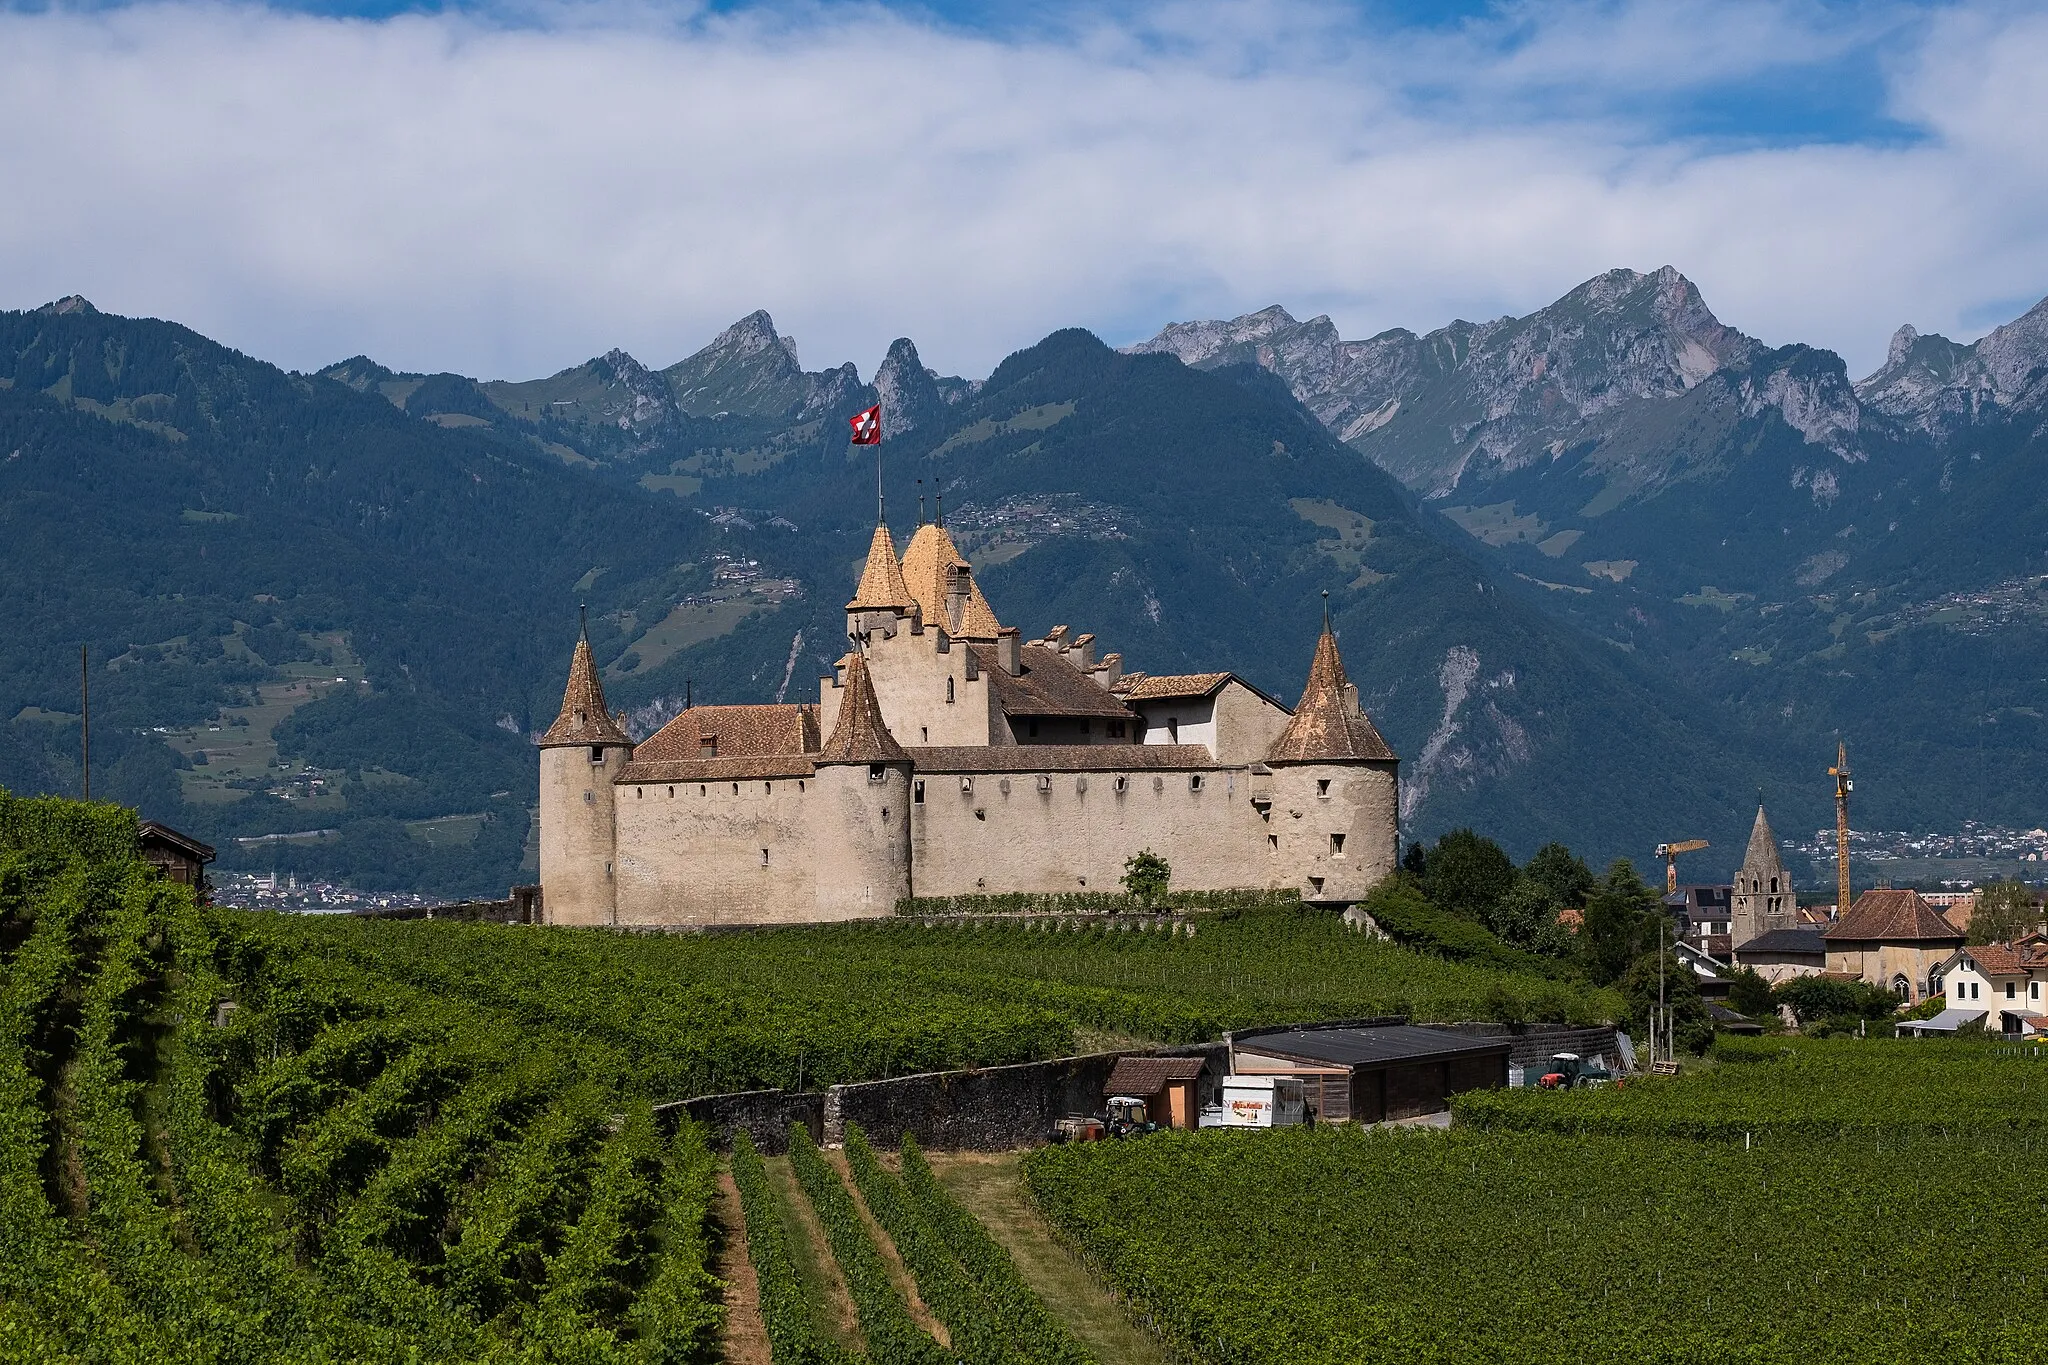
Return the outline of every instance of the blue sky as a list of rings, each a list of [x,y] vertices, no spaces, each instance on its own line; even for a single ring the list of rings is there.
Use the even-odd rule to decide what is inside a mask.
[[[852,359],[870,373],[891,338],[909,334],[936,368],[975,375],[1055,326],[1083,325],[1124,343],[1178,318],[1233,315],[1279,301],[1300,317],[1329,312],[1346,336],[1531,310],[1610,266],[1681,268],[1725,321],[1770,341],[1825,344],[1867,372],[1898,323],[1973,338],[2048,291],[2048,22],[2038,6],[1735,0],[1558,0],[1544,4],[1131,3],[1114,5],[860,2],[661,4],[637,0],[535,0],[463,5],[168,3],[0,6],[0,183],[25,191],[0,196],[0,308],[81,292],[112,310],[171,316],[255,353],[306,368],[361,351],[397,366],[523,377],[621,345],[652,365],[673,362],[741,314],[765,306],[814,367]]]

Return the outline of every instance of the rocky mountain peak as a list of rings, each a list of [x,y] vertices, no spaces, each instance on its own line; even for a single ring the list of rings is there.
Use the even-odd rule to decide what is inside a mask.
[[[779,336],[775,331],[772,317],[764,310],[755,310],[725,329],[697,355],[701,356],[709,352],[719,352],[736,359],[752,356],[775,347],[785,353],[791,366],[800,368],[794,338]]]
[[[929,421],[947,406],[937,384],[935,374],[923,366],[913,343],[907,338],[897,338],[890,346],[876,374],[873,384],[882,408],[884,439],[906,433]]]
[[[1299,324],[1282,306],[1275,304],[1227,321],[1198,321],[1169,324],[1150,340],[1125,348],[1126,353],[1139,354],[1161,353],[1174,355],[1187,365],[1201,367],[1231,348],[1267,340],[1279,333],[1296,328]]]
[[[606,383],[622,390],[625,401],[611,418],[621,430],[640,431],[674,422],[677,415],[667,383],[661,376],[651,371],[629,353],[619,348],[614,348],[592,363],[592,368],[600,372]]]
[[[1974,350],[1999,404],[2021,411],[2048,406],[2048,299],[2044,299],[2016,320],[1996,328],[1977,343]]]
[[[38,313],[52,315],[94,315],[99,311],[83,296],[73,294],[59,299],[34,310]]]

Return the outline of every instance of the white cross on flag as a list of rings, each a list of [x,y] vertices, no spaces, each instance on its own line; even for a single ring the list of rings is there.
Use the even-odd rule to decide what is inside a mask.
[[[852,431],[851,445],[878,445],[881,439],[880,407],[876,404],[849,419]]]

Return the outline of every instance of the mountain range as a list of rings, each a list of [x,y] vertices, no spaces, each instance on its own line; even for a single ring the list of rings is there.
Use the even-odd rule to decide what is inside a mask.
[[[741,319],[692,356],[657,371],[619,350],[529,382],[397,372],[361,355],[311,375],[287,373],[166,322],[110,316],[77,299],[0,317],[0,599],[18,630],[0,684],[0,784],[34,790],[76,785],[78,643],[94,660],[94,786],[222,845],[222,862],[456,893],[504,886],[531,857],[532,733],[548,722],[582,601],[611,695],[645,733],[684,702],[809,698],[842,641],[841,607],[875,516],[875,465],[846,441],[845,417],[880,401],[889,520],[900,535],[941,508],[1001,617],[1033,636],[1064,622],[1151,673],[1224,666],[1291,701],[1328,593],[1350,670],[1405,766],[1404,827],[1415,838],[1469,822],[1524,854],[1556,837],[1598,859],[1703,834],[1733,863],[1759,786],[1785,830],[1827,821],[1825,768],[1841,735],[1859,766],[1859,816],[1876,826],[1949,829],[1968,819],[2037,825],[2043,679],[2048,673],[2047,304],[1969,346],[1901,328],[1883,369],[1858,383],[1823,349],[1767,346],[1717,321],[1689,280],[1669,270],[1608,272],[1530,316],[1345,342],[1326,317],[1299,323],[1278,306],[1227,321],[1177,323],[1120,354],[1083,331],[1056,332],[976,381],[936,374],[899,338],[866,382],[852,363],[810,372],[765,312]]]

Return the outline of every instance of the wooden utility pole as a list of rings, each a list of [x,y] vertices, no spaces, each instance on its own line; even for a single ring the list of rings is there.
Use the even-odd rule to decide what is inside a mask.
[[[1827,771],[1836,779],[1835,801],[1836,805],[1837,876],[1838,886],[1837,917],[1844,916],[1848,913],[1850,896],[1849,799],[1853,787],[1850,769],[1846,761],[1846,743],[1838,743],[1838,762]]]
[[[82,788],[83,799],[89,801],[91,797],[90,778],[90,728],[88,646],[82,644],[80,652],[81,686],[82,753],[81,760]]]

